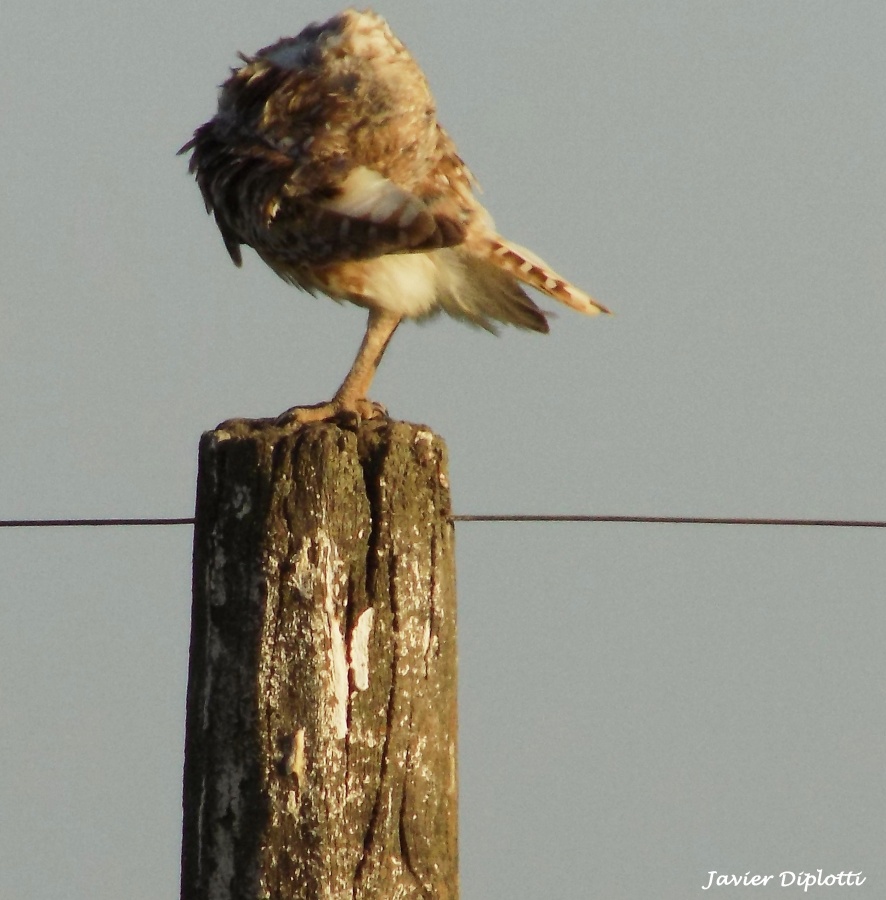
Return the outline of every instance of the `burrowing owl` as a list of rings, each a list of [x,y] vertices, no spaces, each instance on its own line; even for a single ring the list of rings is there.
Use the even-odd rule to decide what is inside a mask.
[[[381,16],[351,9],[246,57],[221,88],[216,116],[199,128],[181,152],[192,151],[190,166],[235,265],[241,265],[241,244],[249,245],[282,278],[312,293],[319,291],[339,301],[346,300],[368,309],[368,327],[352,368],[330,402],[311,407],[296,407],[281,416],[282,421],[307,422],[346,413],[365,418],[379,415],[383,409],[366,398],[373,376],[394,330],[404,318],[422,318],[440,310],[492,331],[496,320],[539,332],[548,332],[546,316],[520,287],[520,281],[581,312],[591,315],[608,311],[529,251],[502,238],[474,194],[473,179],[435,115],[435,104],[421,69]]]

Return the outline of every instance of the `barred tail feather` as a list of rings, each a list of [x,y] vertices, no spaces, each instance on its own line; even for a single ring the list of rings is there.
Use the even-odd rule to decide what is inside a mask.
[[[488,258],[503,270],[519,280],[580,312],[590,315],[610,312],[607,308],[555,272],[542,260],[529,250],[499,236],[489,239]]]

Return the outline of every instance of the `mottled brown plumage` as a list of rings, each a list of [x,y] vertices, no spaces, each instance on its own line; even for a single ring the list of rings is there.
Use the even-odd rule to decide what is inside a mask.
[[[299,423],[345,412],[363,417],[380,414],[366,395],[385,346],[402,318],[420,318],[441,310],[493,331],[496,320],[544,333],[548,330],[546,318],[517,282],[529,285],[588,315],[606,310],[528,251],[502,238],[475,196],[472,177],[436,118],[434,102],[421,69],[379,15],[349,10],[246,57],[221,88],[217,115],[200,127],[182,151],[192,151],[190,166],[234,263],[242,265],[241,244],[251,246],[280,277],[306,290],[353,302],[370,310],[367,332],[353,367],[330,403],[290,410],[284,417]]]

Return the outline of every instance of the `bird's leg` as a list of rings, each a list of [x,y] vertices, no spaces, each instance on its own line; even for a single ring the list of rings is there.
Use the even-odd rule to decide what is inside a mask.
[[[334,396],[333,403],[337,403],[341,408],[359,412],[358,405],[362,403],[371,406],[377,406],[367,399],[368,392],[380,361],[393,335],[401,320],[401,316],[387,311],[370,309],[366,331],[354,362],[348,374]]]
[[[352,367],[330,402],[306,407],[294,407],[281,414],[276,420],[278,424],[301,424],[333,418],[340,415],[353,416],[359,419],[377,418],[386,415],[384,407],[369,400],[366,396],[385,350],[402,317],[392,312],[370,308],[366,331]]]

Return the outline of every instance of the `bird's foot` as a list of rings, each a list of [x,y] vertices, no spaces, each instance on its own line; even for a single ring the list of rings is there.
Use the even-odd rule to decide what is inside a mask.
[[[383,418],[388,418],[388,413],[383,405],[367,399],[347,400],[335,398],[329,402],[310,406],[297,406],[285,411],[275,419],[275,424],[281,426],[298,426],[314,422],[333,421],[345,427],[353,427],[365,420]]]

